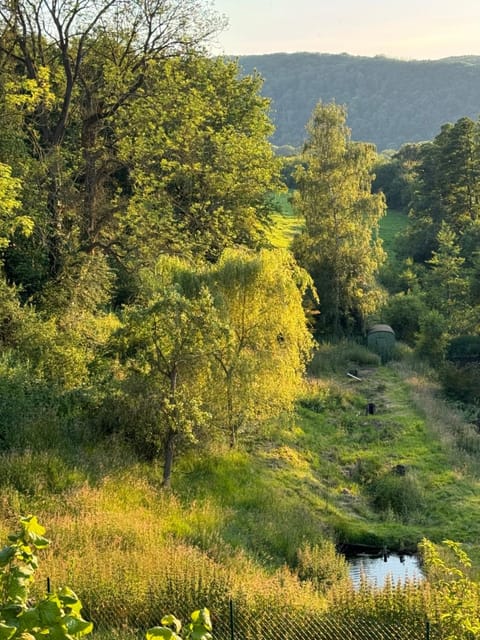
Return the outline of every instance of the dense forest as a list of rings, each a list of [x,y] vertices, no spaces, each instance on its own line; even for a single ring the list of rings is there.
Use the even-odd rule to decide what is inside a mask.
[[[250,75],[255,69],[265,80],[262,94],[272,100],[271,116],[276,128],[272,141],[277,146],[301,146],[305,138],[305,124],[318,100],[346,105],[348,112],[348,123],[352,130],[352,139],[373,142],[379,150],[397,149],[404,143],[431,140],[445,122],[453,122],[462,116],[477,117],[479,113],[480,95],[480,70],[479,59],[475,57],[451,58],[432,61],[411,61],[391,59],[381,56],[370,58],[345,54],[278,53],[269,55],[241,56],[238,60],[245,73]]]
[[[173,606],[213,606],[220,623],[236,600],[236,615],[278,637],[275,625],[335,624],[341,638],[352,624],[399,624],[405,639],[428,618],[441,638],[471,638],[479,627],[479,584],[468,556],[455,542],[436,547],[447,537],[466,544],[478,565],[478,537],[480,301],[478,244],[480,212],[480,123],[466,115],[436,128],[428,142],[409,143],[386,155],[351,133],[347,106],[317,98],[305,120],[305,143],[297,155],[280,158],[272,145],[271,106],[257,74],[243,75],[236,61],[209,57],[205,44],[222,24],[201,0],[15,1],[0,1],[0,533],[6,533],[34,511],[56,531],[44,576],[57,584],[74,581],[91,620],[130,638]],[[28,542],[46,548],[42,526],[30,515],[0,555],[0,636],[6,640],[48,635],[39,626],[64,608],[78,614],[79,602],[65,590],[43,616],[32,610],[27,592],[37,563]],[[422,584],[353,591],[339,546],[353,543],[410,552],[421,548],[426,580]],[[386,356],[365,346],[369,326],[388,322],[396,332],[397,346]],[[279,218],[294,223],[278,242]],[[386,230],[394,218],[401,224],[387,240]],[[365,404],[377,406],[377,414],[365,414]]]

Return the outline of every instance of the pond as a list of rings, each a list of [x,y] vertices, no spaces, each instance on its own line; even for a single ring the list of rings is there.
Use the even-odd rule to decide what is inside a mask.
[[[350,566],[350,576],[355,587],[359,586],[363,575],[371,583],[379,587],[383,587],[389,575],[394,585],[399,582],[404,583],[408,580],[422,580],[424,577],[419,564],[419,558],[415,555],[390,553],[385,556],[372,556],[367,554],[363,554],[352,556],[347,556],[347,560]]]

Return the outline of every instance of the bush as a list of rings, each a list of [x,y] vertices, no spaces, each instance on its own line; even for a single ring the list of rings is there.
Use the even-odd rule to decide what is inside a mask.
[[[459,336],[453,339],[448,343],[446,355],[447,360],[465,362],[476,360],[476,361],[480,361],[480,336],[475,335],[471,336]]]
[[[300,579],[312,582],[316,589],[324,594],[334,585],[349,580],[349,566],[344,556],[337,553],[334,543],[328,540],[324,540],[319,544],[312,545],[306,542],[297,552],[297,571]]]
[[[34,573],[38,566],[36,551],[44,549],[49,545],[49,541],[43,537],[45,530],[38,522],[34,515],[20,519],[21,530],[17,533],[8,537],[10,545],[3,547],[0,553],[0,582],[2,598],[0,605],[0,635],[3,640],[20,640],[49,637],[58,640],[72,640],[90,633],[93,628],[92,623],[83,619],[80,614],[82,607],[80,600],[70,588],[64,587],[57,592],[49,594],[35,603],[30,599],[30,591],[34,581]]]
[[[426,310],[425,304],[419,296],[412,294],[399,293],[390,297],[382,312],[382,317],[386,323],[392,327],[398,340],[406,342],[408,345],[413,346],[417,335],[420,329],[421,318],[425,314]]]
[[[375,509],[386,514],[392,513],[403,521],[408,522],[419,513],[424,506],[424,500],[423,491],[415,477],[409,474],[403,476],[390,472],[380,477],[371,484],[369,488],[372,503]]]
[[[480,400],[480,363],[473,363],[462,366],[447,362],[440,370],[440,381],[447,396],[466,403],[477,404]]]
[[[321,377],[322,375],[341,371],[346,371],[357,366],[378,366],[382,363],[379,355],[372,352],[365,346],[352,341],[342,341],[337,343],[327,343],[321,344],[315,353],[313,358],[308,368],[308,373],[313,376]]]

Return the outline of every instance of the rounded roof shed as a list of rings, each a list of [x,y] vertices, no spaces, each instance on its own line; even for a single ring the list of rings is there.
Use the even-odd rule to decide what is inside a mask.
[[[369,335],[373,333],[389,333],[395,335],[393,328],[386,324],[376,324],[371,327],[368,331]]]

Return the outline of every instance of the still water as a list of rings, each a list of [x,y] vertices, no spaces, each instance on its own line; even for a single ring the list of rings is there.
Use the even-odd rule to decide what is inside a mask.
[[[399,582],[403,583],[408,580],[423,580],[423,575],[416,555],[399,555],[392,553],[387,556],[385,561],[383,556],[379,557],[373,557],[366,555],[360,555],[347,558],[350,566],[350,576],[355,586],[359,587],[363,575],[371,583],[381,587],[385,584],[388,575],[394,584]]]

